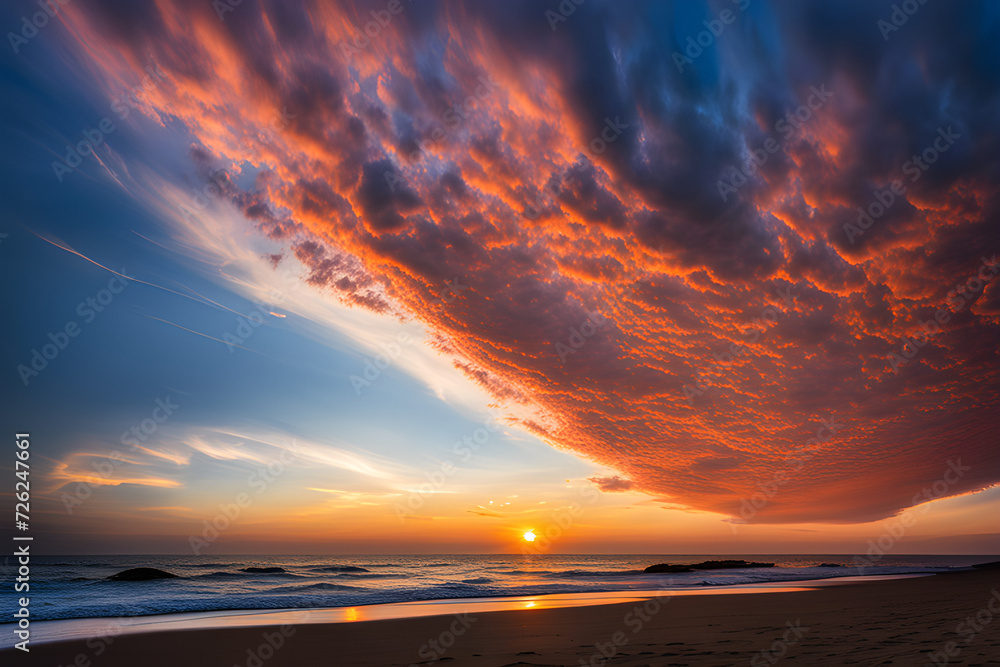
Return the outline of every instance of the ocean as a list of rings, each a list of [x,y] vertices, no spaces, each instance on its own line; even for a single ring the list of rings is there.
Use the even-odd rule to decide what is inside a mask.
[[[973,564],[1000,560],[999,556],[886,556],[861,570],[850,555],[672,555],[460,555],[380,556],[52,556],[31,558],[30,592],[19,594],[30,597],[32,620],[137,616],[189,612],[339,607],[443,599],[685,588],[771,582],[788,582],[848,576],[929,573],[968,568]],[[642,569],[656,563],[693,563],[736,558],[777,563],[774,568],[721,570],[659,575],[643,574]],[[135,567],[159,568],[179,576],[175,579],[132,582],[108,581],[108,576]],[[6,595],[0,604],[4,620],[14,612],[15,595]],[[282,568],[280,573],[253,573],[245,568]],[[12,581],[14,569],[7,565],[4,579]],[[817,567],[822,563],[838,563],[844,567]]]

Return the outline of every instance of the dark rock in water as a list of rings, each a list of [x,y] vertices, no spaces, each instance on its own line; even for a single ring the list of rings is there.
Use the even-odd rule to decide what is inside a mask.
[[[287,571],[283,568],[279,567],[249,567],[241,569],[241,571],[249,573],[272,574],[280,573],[284,573]]]
[[[1000,569],[1000,561],[995,561],[991,562],[972,565],[973,568],[982,569]]]
[[[134,568],[117,573],[108,577],[109,580],[118,581],[143,581],[161,579],[168,579],[177,578],[177,575],[154,568]]]
[[[694,571],[689,566],[674,564],[655,564],[644,569],[644,573],[685,573]]]
[[[842,567],[842,565],[838,563],[822,563],[817,567]]]
[[[743,560],[723,560],[719,561],[705,561],[701,563],[691,565],[692,569],[699,570],[731,569],[740,568],[763,568],[774,567],[776,563],[758,562],[750,562]]]
[[[697,570],[712,570],[746,568],[761,568],[774,567],[775,563],[753,562],[749,562],[742,560],[725,560],[717,561],[713,560],[689,565],[681,565],[659,564],[650,566],[644,569],[644,573],[678,573],[691,572]]]

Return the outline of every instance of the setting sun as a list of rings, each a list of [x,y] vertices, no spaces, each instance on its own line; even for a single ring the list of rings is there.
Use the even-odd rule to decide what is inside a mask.
[[[533,542],[536,538],[536,536],[533,530],[529,530],[523,534],[523,539],[529,542]]]

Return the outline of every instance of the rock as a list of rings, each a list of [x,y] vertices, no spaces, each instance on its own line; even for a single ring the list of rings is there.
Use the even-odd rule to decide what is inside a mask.
[[[287,571],[283,568],[279,567],[249,567],[241,569],[241,571],[249,573],[272,574],[280,573],[284,573]]]
[[[817,567],[842,567],[842,565],[838,563],[822,563]]]
[[[774,567],[775,563],[757,562],[750,562],[743,560],[724,560],[720,561],[705,561],[701,563],[689,566],[696,570],[734,569],[737,568],[761,568]]]
[[[648,567],[644,569],[644,573],[679,573],[692,572],[693,570],[689,567],[685,565],[657,564]]]
[[[995,561],[991,562],[972,565],[973,568],[982,569],[1000,569],[1000,561]]]
[[[658,564],[650,566],[644,569],[644,573],[679,573],[690,572],[698,570],[712,570],[746,568],[761,568],[774,567],[775,563],[755,562],[750,562],[743,560],[723,560],[719,561],[713,560],[695,564],[688,565],[670,564]]]
[[[123,571],[108,577],[109,580],[116,581],[145,581],[150,580],[179,578],[175,574],[154,568],[135,568]]]

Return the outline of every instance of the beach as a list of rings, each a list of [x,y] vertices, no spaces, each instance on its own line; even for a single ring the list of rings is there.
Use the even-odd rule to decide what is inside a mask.
[[[652,591],[647,599],[591,606],[510,610],[398,619],[146,632],[37,645],[29,653],[3,651],[4,664],[59,665],[227,667],[300,666],[367,666],[451,664],[490,667],[521,665],[769,665],[787,661],[793,664],[984,665],[1000,662],[1000,569],[948,573],[900,579],[865,581],[831,579],[810,590],[703,595],[682,595]]]

